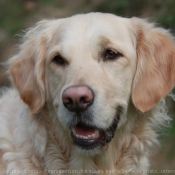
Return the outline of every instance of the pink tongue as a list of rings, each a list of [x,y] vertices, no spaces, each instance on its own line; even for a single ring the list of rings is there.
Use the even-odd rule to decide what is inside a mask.
[[[95,131],[95,129],[86,127],[87,126],[79,126],[75,127],[75,130],[76,134],[85,136],[92,135]]]

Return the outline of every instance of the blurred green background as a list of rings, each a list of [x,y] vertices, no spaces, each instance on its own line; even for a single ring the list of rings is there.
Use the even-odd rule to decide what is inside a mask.
[[[156,24],[170,30],[174,35],[175,31],[175,0],[0,0],[0,61],[2,62],[6,60],[16,52],[16,44],[19,43],[19,38],[17,34],[20,34],[24,30],[34,25],[38,21],[45,18],[49,19],[56,18],[66,17],[77,13],[98,12],[98,11],[103,12],[113,13],[125,17],[130,17],[135,16],[144,18],[148,18],[152,21],[158,23]],[[160,136],[161,146],[160,148],[153,149],[151,155],[151,169],[156,171],[163,170],[175,170],[175,105],[170,98],[168,100],[168,105],[172,115],[173,120],[171,129],[167,129],[163,128]],[[7,77],[5,74],[6,67],[1,65],[0,66],[0,86],[9,86],[9,82]],[[150,173],[153,174],[174,174],[172,173]]]

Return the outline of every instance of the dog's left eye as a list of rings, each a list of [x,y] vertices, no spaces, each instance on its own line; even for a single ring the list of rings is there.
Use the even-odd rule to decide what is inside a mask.
[[[66,60],[59,55],[56,55],[53,59],[52,61],[56,64],[62,66],[63,66],[67,63]]]
[[[114,52],[114,51],[108,49],[108,50],[105,51],[105,55],[104,56],[105,58],[103,59],[108,60],[112,60],[116,59],[121,56],[122,56],[122,54],[118,52]]]

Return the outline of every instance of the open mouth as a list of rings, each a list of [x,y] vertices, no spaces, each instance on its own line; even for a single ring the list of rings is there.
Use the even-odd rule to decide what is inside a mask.
[[[113,139],[115,132],[117,128],[120,117],[120,116],[118,113],[116,117],[115,117],[113,122],[109,128],[105,130],[99,129],[94,127],[88,126],[83,123],[80,123],[75,126],[71,131],[71,136],[73,140],[73,143],[77,146],[81,148],[81,149],[90,150],[97,148],[101,148],[103,147]]]

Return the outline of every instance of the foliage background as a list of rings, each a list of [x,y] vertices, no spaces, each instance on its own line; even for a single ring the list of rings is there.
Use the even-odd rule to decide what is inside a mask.
[[[3,62],[15,53],[16,49],[15,45],[19,42],[19,38],[17,34],[22,33],[22,31],[34,25],[38,21],[44,18],[48,19],[66,17],[75,14],[79,13],[96,12],[104,12],[113,13],[125,17],[130,17],[135,16],[144,18],[148,18],[152,21],[158,23],[156,24],[170,30],[174,35],[175,31],[175,0],[108,0],[0,0],[0,61]],[[152,150],[151,156],[151,169],[155,171],[150,174],[175,174],[175,108],[175,104],[168,98],[168,105],[172,115],[173,120],[171,129],[162,129],[160,138],[161,142],[161,147]],[[0,86],[9,86],[9,82],[7,77],[5,73],[6,67],[0,64]],[[160,170],[174,170],[174,173],[161,173]]]

